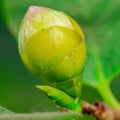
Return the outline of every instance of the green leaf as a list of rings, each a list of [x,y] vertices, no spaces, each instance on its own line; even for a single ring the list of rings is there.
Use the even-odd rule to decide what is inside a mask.
[[[120,72],[120,48],[119,50],[120,40],[119,42],[120,36],[119,38],[120,32],[119,28],[120,26],[120,18],[119,14],[120,10],[120,0],[119,3],[115,2],[116,1],[110,3],[109,5],[109,9],[104,16],[101,17],[101,20],[98,21],[94,24],[89,27],[86,27],[85,30],[87,42],[88,50],[88,57],[86,70],[85,75],[85,82],[90,85],[97,86],[97,84],[99,84],[100,79],[107,82],[111,82]],[[91,71],[93,72],[88,72]],[[111,6],[113,7],[110,7]]]
[[[13,114],[13,112],[7,109],[0,106],[0,115],[7,114]]]
[[[8,114],[4,115],[0,115],[0,120],[77,120],[75,119],[77,115],[79,117],[80,117],[78,113],[74,113],[70,112],[72,113],[68,113],[54,112],[56,113],[52,112],[54,113],[40,113],[26,114],[12,114],[14,115]]]
[[[1,0],[4,2],[2,3],[3,7],[4,15],[6,15],[6,21],[12,33],[16,36],[18,35],[19,26],[24,15],[30,5],[34,5],[47,7],[63,11],[67,13],[77,20],[80,25],[81,25],[83,29],[85,34],[85,38],[87,42],[87,52],[88,50],[87,58],[87,62],[84,74],[84,83],[97,89],[105,101],[111,105],[120,108],[118,103],[110,91],[109,86],[111,82],[116,76],[120,74],[120,48],[119,50],[120,42],[120,0],[90,0],[92,1],[86,0],[74,0],[76,1],[70,0],[58,0],[60,1],[52,0],[30,0],[26,2],[25,0],[18,1],[14,0],[8,1],[10,0]]]

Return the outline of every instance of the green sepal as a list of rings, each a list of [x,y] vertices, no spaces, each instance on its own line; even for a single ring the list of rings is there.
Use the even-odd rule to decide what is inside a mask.
[[[66,108],[76,112],[81,112],[81,102],[78,98],[74,99],[63,91],[50,86],[45,85],[43,86],[38,86],[36,87],[46,93],[48,97],[56,102],[56,104],[64,108]]]

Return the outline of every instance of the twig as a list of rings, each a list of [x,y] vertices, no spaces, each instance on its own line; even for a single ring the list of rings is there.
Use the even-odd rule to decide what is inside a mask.
[[[98,120],[120,120],[120,111],[112,108],[107,105],[103,102],[98,102],[93,105],[87,102],[83,101],[82,104],[82,110],[84,114],[87,114],[92,115]]]

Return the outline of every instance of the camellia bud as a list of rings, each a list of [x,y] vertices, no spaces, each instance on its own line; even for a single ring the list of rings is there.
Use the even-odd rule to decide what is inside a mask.
[[[62,12],[60,12],[50,9],[41,7],[31,6],[25,16],[21,25],[19,35],[19,40],[18,42],[20,55],[26,67],[34,74],[38,76],[42,80],[43,80],[53,87],[57,88],[64,91],[65,92],[71,96],[75,98],[79,96],[80,95],[81,87],[81,82],[83,70],[85,65],[86,57],[86,48],[83,33],[81,29],[77,23],[71,18],[67,15]]]

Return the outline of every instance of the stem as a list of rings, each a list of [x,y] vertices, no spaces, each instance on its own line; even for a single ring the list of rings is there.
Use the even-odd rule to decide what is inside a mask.
[[[6,114],[0,115],[0,120],[71,120],[75,118],[77,115],[78,117],[81,116],[77,113],[71,112],[67,113],[55,112],[51,112],[49,113],[37,113],[23,114]]]
[[[93,105],[85,101],[83,101],[82,104],[82,111],[84,114],[88,114],[93,116],[98,120],[120,120],[120,111],[117,110],[110,107],[106,104],[103,102],[99,102]]]
[[[96,87],[96,88],[106,103],[107,103],[112,107],[117,109],[120,110],[120,104],[112,93],[110,87],[111,86],[104,81],[104,83],[98,84],[100,85]]]

